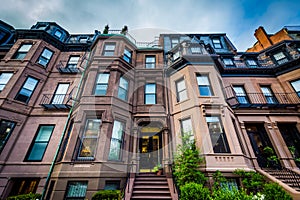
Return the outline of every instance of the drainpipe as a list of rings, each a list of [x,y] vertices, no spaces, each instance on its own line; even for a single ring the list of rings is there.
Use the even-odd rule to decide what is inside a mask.
[[[43,190],[41,199],[43,200],[45,197],[46,191],[49,184],[50,179],[54,168],[55,162],[58,156],[59,150],[60,149],[63,142],[63,138],[64,138],[67,131],[67,128],[70,121],[71,115],[72,114],[74,105],[76,101],[74,100],[73,99],[72,105],[70,109],[66,123],[65,123],[63,131],[57,148],[49,170]],[[89,61],[91,57],[92,52],[90,52],[88,56],[88,58],[81,76],[80,81],[78,85],[78,89],[77,89],[75,94],[74,96],[76,100],[83,80],[84,75],[89,63]]]

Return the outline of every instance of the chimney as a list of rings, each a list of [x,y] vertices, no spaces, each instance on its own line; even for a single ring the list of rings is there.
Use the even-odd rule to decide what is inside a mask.
[[[254,36],[256,37],[258,41],[264,49],[267,48],[273,44],[266,32],[264,28],[261,25],[259,28],[255,30]]]

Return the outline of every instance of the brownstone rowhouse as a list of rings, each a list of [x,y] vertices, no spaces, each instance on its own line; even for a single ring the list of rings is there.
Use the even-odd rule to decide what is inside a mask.
[[[71,34],[54,22],[39,22],[27,30],[16,29],[0,20],[0,198],[32,192],[43,193],[44,199],[91,199],[92,194],[99,190],[108,189],[123,189],[126,199],[147,198],[139,188],[143,176],[153,174],[154,166],[161,165],[164,170],[166,189],[164,193],[148,191],[147,195],[165,195],[164,198],[178,199],[173,183],[171,166],[177,146],[182,143],[182,136],[189,132],[206,161],[199,167],[210,179],[215,171],[219,170],[230,180],[228,184],[234,187],[240,185],[239,178],[233,173],[235,169],[255,170],[262,174],[270,181],[278,182],[295,198],[299,198],[299,193],[288,177],[279,176],[277,172],[286,173],[296,177],[299,172],[300,144],[299,121],[300,72],[299,68],[300,44],[300,27],[285,27],[276,34],[267,34],[263,27],[259,27],[255,32],[258,42],[245,52],[238,52],[225,33],[211,34],[161,34],[155,41],[146,43],[138,42],[127,32],[112,30],[104,34],[97,30],[91,34]],[[269,146],[280,161],[276,164],[270,163],[262,150]]]

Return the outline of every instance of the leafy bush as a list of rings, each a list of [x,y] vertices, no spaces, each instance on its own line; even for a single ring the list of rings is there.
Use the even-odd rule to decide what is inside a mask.
[[[251,172],[247,172],[243,170],[235,170],[235,172],[234,173],[242,177],[242,182],[243,186],[247,191],[256,193],[260,191],[262,191],[263,187],[265,183],[264,177],[260,174],[256,172],[250,171]]]
[[[230,190],[227,188],[218,188],[220,189],[215,189],[213,192],[213,199],[216,200],[252,200],[252,194],[248,195],[247,195],[246,191],[242,189],[238,190],[236,189]]]
[[[212,200],[211,195],[211,194],[208,188],[203,187],[203,185],[202,184],[192,183],[188,183],[180,187],[181,194],[180,196],[180,200],[192,200],[190,199],[199,200]]]
[[[14,196],[8,197],[7,200],[33,200],[40,199],[42,195],[41,194],[37,194],[29,193],[30,194],[25,194]]]
[[[94,194],[93,193],[92,200],[121,200],[121,194],[119,190],[102,190],[100,191],[99,191]]]
[[[173,174],[174,174],[176,181],[177,185],[180,187],[186,184],[187,183],[196,182],[194,183],[204,184],[207,180],[205,176],[199,169],[200,164],[204,162],[204,160],[200,155],[199,151],[196,147],[195,142],[190,140],[190,136],[188,134],[184,134],[187,135],[181,139],[183,139],[183,145],[179,145],[177,154],[175,157],[174,163],[175,165],[174,170],[175,170]]]
[[[276,199],[285,200],[292,200],[292,197],[284,190],[283,189],[279,184],[275,183],[268,183],[266,184],[265,184],[262,192],[265,196],[265,199],[263,200],[272,200]]]
[[[222,183],[227,182],[227,180],[219,170],[217,170],[213,175],[213,179],[214,183],[213,185],[214,189],[218,189],[220,188]]]

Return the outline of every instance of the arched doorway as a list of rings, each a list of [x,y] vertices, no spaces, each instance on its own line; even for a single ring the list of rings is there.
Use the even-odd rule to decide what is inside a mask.
[[[158,164],[162,164],[162,143],[163,145],[162,138],[162,126],[158,123],[152,123],[148,124],[144,124],[140,126],[139,137],[139,166],[140,172],[152,172],[154,167],[158,165]]]

